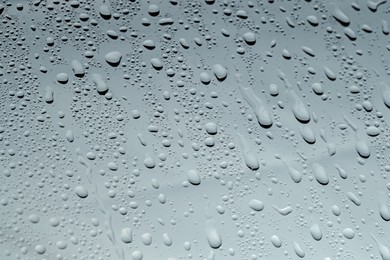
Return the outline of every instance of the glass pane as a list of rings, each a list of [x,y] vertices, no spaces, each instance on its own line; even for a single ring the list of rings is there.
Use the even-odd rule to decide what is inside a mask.
[[[22,0],[18,1],[0,1],[0,82],[1,94],[0,141],[0,260],[63,260],[220,259],[265,260],[285,259],[358,260],[375,259],[390,260],[390,163],[389,159],[390,59],[390,2],[385,0],[370,1],[262,0],[243,1],[225,0],[170,1],[144,0]]]

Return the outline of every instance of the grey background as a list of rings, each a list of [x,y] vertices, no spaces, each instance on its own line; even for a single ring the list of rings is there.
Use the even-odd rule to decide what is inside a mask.
[[[389,192],[389,109],[386,104],[390,104],[389,55],[390,48],[388,27],[390,4],[385,1],[375,3],[371,1],[173,1],[42,1],[2,2],[0,10],[1,59],[0,64],[1,95],[0,138],[0,259],[201,259],[390,259]],[[110,65],[104,57],[113,50],[122,53],[117,66]],[[72,69],[72,60],[76,60],[84,66],[85,75],[78,77]],[[302,122],[294,111],[297,104],[310,116],[310,122]],[[272,119],[272,127],[260,126],[257,116],[260,112]],[[98,90],[94,74],[99,74],[109,89],[106,93]],[[205,125],[211,122],[217,126],[217,134],[208,134]],[[187,174],[194,169],[201,179],[198,186]],[[342,23],[336,10],[341,10],[350,21]],[[202,84],[200,73],[207,73],[211,83]],[[214,71],[217,63],[226,69],[226,75]],[[255,43],[244,37],[249,31],[256,36]],[[273,245],[276,235],[283,242],[279,248]],[[145,240],[146,232],[153,238],[150,246]],[[68,82],[61,82],[61,73],[67,73]],[[156,58],[162,62],[162,68],[152,64]],[[313,90],[313,83],[320,83],[322,89]],[[254,199],[262,206],[251,208]],[[131,239],[123,234],[126,230],[131,232]],[[291,175],[301,177],[295,182]],[[350,29],[357,39],[351,39]]]

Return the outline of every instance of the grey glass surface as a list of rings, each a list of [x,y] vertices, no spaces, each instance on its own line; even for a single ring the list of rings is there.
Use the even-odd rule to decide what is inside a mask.
[[[31,1],[0,1],[0,94],[0,260],[68,260],[231,259],[390,260],[390,142],[389,138],[390,102],[390,2],[385,0],[327,1],[273,1],[169,0],[159,1],[129,0],[96,1],[74,0],[35,0]]]

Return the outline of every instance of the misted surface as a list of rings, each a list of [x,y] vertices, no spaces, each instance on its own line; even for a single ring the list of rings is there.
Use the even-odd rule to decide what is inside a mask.
[[[390,3],[385,0],[327,1],[305,0],[298,1],[164,0],[114,0],[110,1],[62,0],[0,1],[0,95],[0,260],[51,260],[147,260],[151,259],[250,260],[305,259],[326,260],[390,260],[390,34]]]

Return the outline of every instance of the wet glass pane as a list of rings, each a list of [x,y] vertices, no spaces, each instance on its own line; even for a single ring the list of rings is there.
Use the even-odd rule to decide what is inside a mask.
[[[0,260],[147,260],[152,259],[251,260],[302,259],[331,260],[390,260],[390,128],[388,124],[390,119],[390,2],[385,0],[328,1],[308,0],[254,0],[250,1],[218,0],[96,0],[56,0],[6,1],[0,0],[0,95]]]

